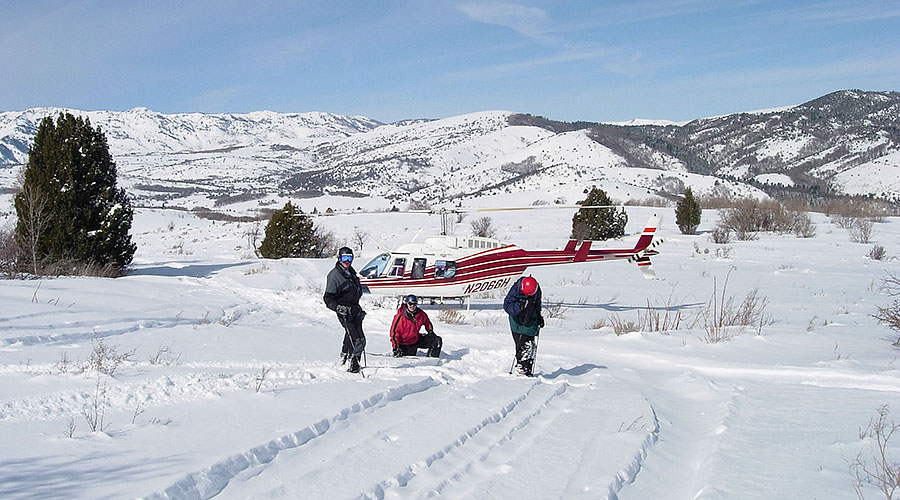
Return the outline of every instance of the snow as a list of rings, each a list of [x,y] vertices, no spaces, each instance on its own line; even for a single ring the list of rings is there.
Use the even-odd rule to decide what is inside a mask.
[[[785,174],[773,173],[767,174],[761,174],[754,177],[755,181],[766,184],[789,186],[793,186],[794,184],[793,180],[789,176]]]
[[[881,157],[862,164],[839,173],[834,178],[834,182],[844,193],[864,195],[867,193],[884,194],[889,197],[900,190],[900,151],[887,154]]]
[[[452,304],[464,324],[440,322],[441,305],[425,305],[445,343],[441,359],[391,358],[387,332],[395,302],[366,295],[367,366],[364,378],[337,365],[342,331],[320,298],[331,259],[259,260],[247,249],[247,223],[207,221],[184,211],[136,209],[133,233],[138,248],[132,273],[120,279],[68,278],[0,282],[0,498],[48,498],[487,498],[696,499],[727,498],[856,498],[848,465],[860,452],[871,457],[870,443],[858,437],[882,403],[900,410],[900,378],[893,332],[870,316],[892,300],[879,289],[880,279],[898,263],[866,259],[870,246],[852,243],[848,234],[815,213],[816,238],[763,234],[759,240],[714,246],[706,237],[718,214],[705,210],[698,235],[682,236],[673,225],[671,209],[629,207],[628,244],[653,212],[665,215],[654,266],[662,281],[645,281],[633,264],[618,262],[535,268],[548,308],[556,310],[541,335],[536,379],[507,375],[514,351],[499,293],[473,300],[471,312]],[[727,295],[740,300],[756,288],[774,322],[748,329],[727,342],[707,343],[697,314],[727,278]],[[490,213],[500,238],[529,249],[564,246],[571,223],[571,210]],[[317,222],[349,242],[355,227],[365,227],[389,247],[435,231],[441,221],[423,214],[359,214],[318,218]],[[664,333],[648,331],[614,335],[612,319],[635,323],[648,306],[684,316],[679,328]],[[100,344],[131,356],[109,376],[80,368]],[[892,256],[900,255],[900,218],[876,224],[872,238]],[[105,430],[91,433],[83,413],[89,412],[100,388]],[[516,194],[478,200],[482,206],[510,206]],[[381,251],[369,241],[356,258],[362,262]],[[335,208],[355,208],[362,200],[333,200]],[[874,485],[862,485],[867,498],[880,496]],[[900,446],[891,441],[888,451],[896,462]],[[468,219],[457,226],[457,234],[467,234]],[[550,196],[540,189],[524,196]]]

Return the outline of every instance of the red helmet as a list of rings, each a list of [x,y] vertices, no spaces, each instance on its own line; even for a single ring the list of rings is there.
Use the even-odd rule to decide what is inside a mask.
[[[525,295],[530,296],[534,295],[537,291],[538,285],[537,280],[530,276],[524,278],[520,283],[520,288],[521,292]]]

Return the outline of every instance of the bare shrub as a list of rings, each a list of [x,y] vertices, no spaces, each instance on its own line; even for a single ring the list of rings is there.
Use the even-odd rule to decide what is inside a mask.
[[[738,239],[743,241],[756,239],[756,233],[761,232],[793,233],[800,237],[813,237],[815,233],[815,226],[805,212],[789,209],[776,200],[741,199],[735,201],[733,206],[720,211],[720,219],[717,225],[734,231]]]
[[[67,374],[71,366],[71,361],[69,360],[67,351],[63,351],[60,356],[60,360],[55,364],[56,371],[60,374]]]
[[[799,238],[812,238],[816,236],[816,226],[807,212],[799,211],[795,211],[794,213],[793,230],[794,234]]]
[[[870,243],[874,224],[872,220],[864,218],[856,218],[848,229],[852,241],[858,243],[866,244]]]
[[[96,371],[113,377],[118,367],[123,363],[130,360],[134,353],[134,350],[122,353],[118,353],[118,347],[108,345],[101,339],[92,339],[92,350],[87,363],[87,369]]]
[[[258,267],[250,268],[244,271],[244,275],[247,276],[259,274],[266,274],[270,269],[265,263]]]
[[[887,325],[894,330],[900,332],[900,300],[894,300],[890,305],[883,307],[877,306],[878,312],[872,316],[880,322]],[[883,279],[881,289],[885,291],[889,296],[896,296],[900,295],[900,277],[889,272],[886,278]],[[892,344],[896,347],[900,347],[900,337]]]
[[[7,279],[14,279],[17,275],[17,265],[19,258],[19,247],[16,241],[14,231],[8,227],[5,227],[0,230],[0,274]]]
[[[588,329],[592,330],[596,330],[605,328],[608,326],[606,318],[600,318],[595,321],[595,322],[588,326]]]
[[[236,309],[230,311],[226,311],[220,319],[219,322],[222,326],[229,327],[237,321],[243,316],[243,311]]]
[[[182,354],[175,355],[173,350],[172,345],[160,345],[154,354],[149,357],[148,362],[152,365],[159,365],[170,366],[176,364],[179,360]]]
[[[890,296],[900,296],[900,276],[896,275],[889,271],[886,276],[882,278],[881,283],[880,290],[885,292]]]
[[[131,423],[135,424],[137,417],[144,413],[145,411],[144,403],[142,401],[138,400],[133,412]]]
[[[618,336],[624,335],[628,333],[642,331],[643,327],[640,315],[638,318],[638,322],[626,321],[621,318],[617,313],[608,318],[615,334]]]
[[[364,248],[364,244],[368,241],[370,237],[370,233],[359,227],[355,227],[353,232],[352,241],[355,245],[356,248],[361,250]]]
[[[881,201],[857,198],[836,198],[825,202],[821,206],[822,210],[828,215],[833,223],[846,229],[848,228],[853,219],[862,218],[866,218],[878,222],[883,222],[885,216],[889,215],[895,211],[889,204]]]
[[[549,318],[562,318],[569,309],[562,301],[546,301],[546,302],[541,309],[543,314],[545,314]]]
[[[857,217],[855,216],[840,214],[835,214],[830,216],[830,221],[837,226],[841,228],[849,230],[852,226]]]
[[[39,243],[51,222],[51,210],[49,197],[36,186],[26,183],[17,197],[21,200],[20,210],[17,210],[20,225],[19,240],[20,247],[25,255],[34,276],[41,276],[41,265],[43,258],[39,254]]]
[[[726,296],[727,284],[734,267],[727,274],[720,294],[717,285],[718,280],[714,279],[714,287],[710,300],[700,314],[703,319],[706,333],[705,340],[710,343],[728,340],[743,332],[745,327],[753,325],[757,326],[757,332],[761,331],[762,327],[772,323],[772,318],[765,310],[768,302],[767,298],[760,296],[757,287],[752,290],[738,303],[733,296]]]
[[[897,331],[900,331],[900,301],[894,301],[890,306],[884,307],[877,307],[878,311],[873,317],[879,321],[886,324],[891,328]],[[900,347],[900,337],[892,344],[896,347]]]
[[[209,317],[211,311],[207,310],[202,318],[199,318],[193,322],[192,328],[196,329],[201,326],[211,324],[211,321]]]
[[[457,311],[448,307],[442,307],[438,314],[438,319],[442,322],[448,324],[466,324],[466,319],[464,315]]]
[[[716,244],[726,244],[730,243],[732,231],[727,228],[717,224],[714,228],[709,234],[708,239],[712,242]]]
[[[43,275],[48,276],[85,276],[114,278],[122,276],[127,272],[127,269],[112,263],[99,264],[94,262],[83,262],[72,259],[62,259],[55,261],[45,261],[41,263],[40,269]]]
[[[414,211],[431,210],[431,204],[426,201],[422,200],[412,200],[408,203],[407,210]]]
[[[70,439],[74,437],[75,431],[77,427],[75,423],[75,418],[70,416],[67,420],[67,425],[64,431],[64,436]]]
[[[475,236],[490,238],[496,237],[496,228],[493,227],[493,220],[489,217],[482,217],[471,222],[472,234]]]
[[[259,252],[259,248],[261,229],[261,221],[257,220],[250,225],[244,233],[244,237],[246,238],[248,249],[252,250],[254,255],[257,257],[261,257]],[[170,232],[174,227],[170,221]]]
[[[671,206],[671,202],[663,198],[660,198],[651,198],[631,199],[627,200],[622,204],[625,206],[639,206],[648,207],[663,208],[667,208]]]
[[[865,430],[861,430],[859,436],[861,440],[870,442],[870,452],[868,458],[862,451],[850,465],[850,470],[855,479],[854,487],[859,499],[864,500],[862,489],[863,483],[875,485],[881,492],[886,500],[894,499],[893,494],[900,486],[900,464],[890,458],[887,450],[891,439],[894,433],[900,426],[893,421],[888,422],[889,406],[885,404],[878,408],[876,416],[870,419],[868,426]]]
[[[104,431],[106,427],[104,420],[105,409],[108,403],[108,398],[106,392],[106,382],[102,383],[98,376],[95,388],[95,392],[93,398],[86,404],[82,408],[82,413],[91,431],[91,432]]]
[[[496,316],[491,316],[487,317],[479,318],[478,317],[477,324],[481,326],[495,326],[499,324],[501,318]]]
[[[255,378],[255,383],[254,388],[256,393],[259,393],[268,375],[271,370],[271,367],[267,367],[264,365],[261,366],[259,374]]]
[[[321,228],[317,227],[313,236],[315,242],[315,246],[318,250],[318,258],[328,257],[336,255],[338,250],[342,246],[346,246],[341,242],[339,242],[332,231],[328,231]]]
[[[885,248],[877,244],[875,244],[870,250],[867,255],[867,257],[873,260],[881,261],[885,258],[886,254]]]
[[[723,260],[727,260],[731,259],[732,247],[719,247],[715,249],[715,254],[718,259]]]
[[[666,334],[671,331],[680,329],[682,321],[682,314],[673,304],[673,295],[670,295],[662,308],[652,307],[648,298],[646,310],[638,312],[639,323],[644,326],[644,331],[653,332],[658,332]]]

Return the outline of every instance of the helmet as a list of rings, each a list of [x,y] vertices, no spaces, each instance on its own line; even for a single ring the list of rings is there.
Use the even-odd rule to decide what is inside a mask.
[[[416,295],[410,294],[411,295],[407,295],[404,299],[403,302],[408,305],[417,305],[418,301]]]
[[[520,290],[524,295],[531,296],[535,294],[538,288],[538,284],[535,278],[529,276],[522,279],[520,283]]]
[[[339,261],[344,262],[352,262],[353,258],[353,250],[348,247],[341,247],[338,252],[337,257]]]

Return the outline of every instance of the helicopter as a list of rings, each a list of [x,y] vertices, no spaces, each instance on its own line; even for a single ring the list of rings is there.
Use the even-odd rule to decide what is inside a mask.
[[[562,249],[548,250],[526,250],[514,244],[487,237],[447,235],[448,215],[460,212],[456,210],[422,211],[442,214],[442,235],[428,236],[421,242],[406,243],[378,255],[365,264],[358,273],[365,293],[396,296],[412,294],[435,301],[450,298],[464,300],[478,293],[508,288],[531,267],[587,262],[625,260],[636,264],[646,279],[657,279],[649,257],[659,254],[654,248],[663,241],[654,238],[660,219],[659,214],[653,214],[640,234],[635,245],[630,248],[591,248],[595,241],[570,239]],[[517,208],[468,209],[468,211],[488,211],[532,209],[537,207]],[[590,207],[578,206],[577,208],[611,208],[604,206]]]

